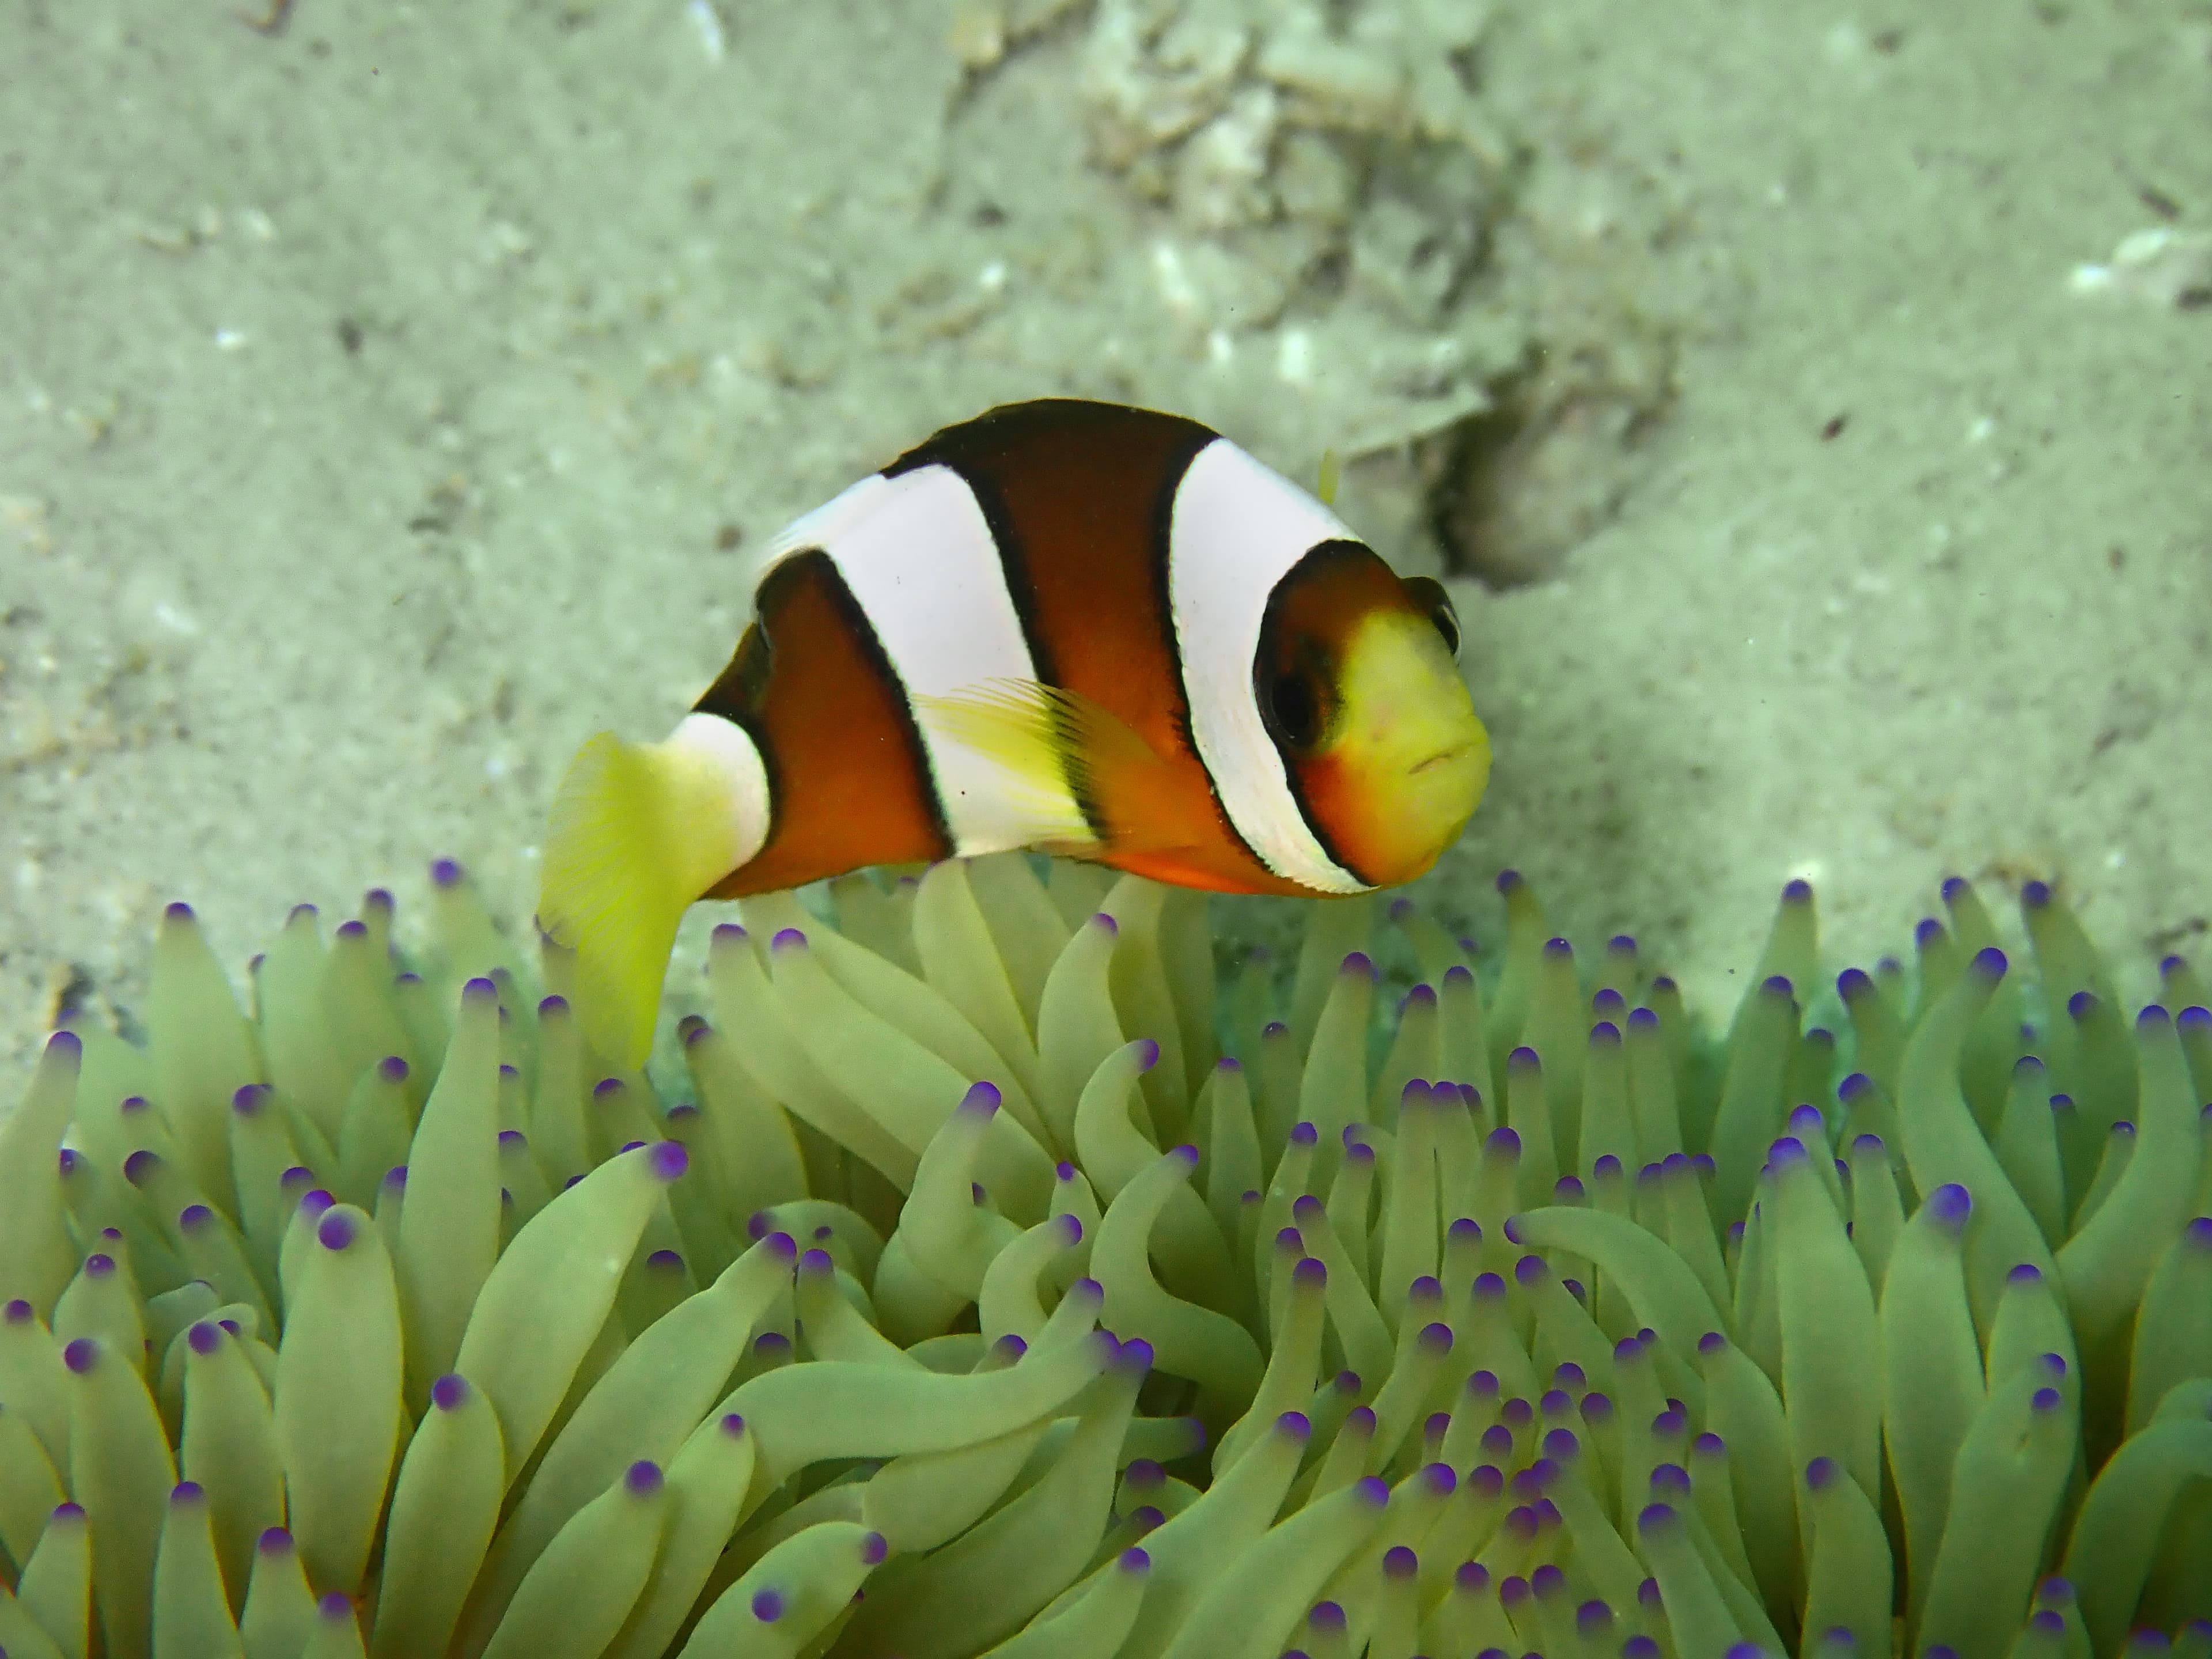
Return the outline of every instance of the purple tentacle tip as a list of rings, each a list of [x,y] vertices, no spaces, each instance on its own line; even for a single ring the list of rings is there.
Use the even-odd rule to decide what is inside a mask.
[[[1001,1103],[1001,1092],[996,1085],[986,1080],[975,1082],[968,1090],[960,1103],[960,1109],[987,1117],[996,1113]]]
[[[1759,989],[1764,994],[1784,1000],[1794,999],[1794,988],[1791,982],[1785,975],[1771,975],[1762,981]]]
[[[818,1249],[809,1249],[798,1257],[797,1270],[803,1274],[817,1274],[826,1275],[834,1273],[834,1261],[827,1252]]]
[[[1102,911],[1093,914],[1090,923],[1109,939],[1118,936],[1118,921],[1110,915]]]
[[[317,1604],[319,1616],[331,1624],[353,1620],[356,1615],[351,1597],[343,1591],[331,1591],[320,1597]]]
[[[430,1396],[433,1406],[441,1412],[450,1412],[459,1408],[469,1398],[470,1386],[465,1378],[458,1373],[448,1373],[437,1378],[431,1386]]]
[[[1064,1247],[1071,1248],[1079,1243],[1084,1237],[1084,1228],[1080,1218],[1073,1212],[1064,1212],[1055,1219],[1063,1236]]]
[[[757,1591],[752,1598],[750,1607],[755,1619],[762,1624],[774,1624],[781,1618],[786,1607],[785,1597],[779,1590],[770,1588]]]
[[[1376,977],[1376,970],[1370,957],[1365,952],[1355,951],[1349,953],[1343,958],[1340,965],[1340,972],[1346,975],[1359,975],[1371,980]]]
[[[205,1494],[203,1487],[197,1482],[187,1480],[179,1482],[172,1488],[169,1500],[173,1504],[189,1504],[204,1501]]]
[[[1378,1505],[1387,1504],[1389,1495],[1389,1489],[1386,1482],[1376,1476],[1368,1476],[1355,1483],[1355,1487],[1364,1500]]]
[[[1996,947],[1988,946],[1977,952],[1972,960],[1972,967],[1977,974],[1993,981],[2003,978],[2008,969],[2008,961],[2004,952]]]
[[[211,1224],[214,1219],[214,1212],[207,1205],[193,1202],[179,1212],[178,1223],[180,1231],[188,1233],[196,1233]]]
[[[466,981],[461,990],[464,1001],[482,1001],[496,998],[498,994],[497,986],[491,978],[480,976],[472,978]]]
[[[463,879],[464,871],[458,860],[449,857],[441,857],[434,860],[429,866],[429,876],[434,884],[441,888],[450,887]]]
[[[1838,1472],[1838,1467],[1833,1459],[1826,1456],[1819,1456],[1810,1461],[1807,1466],[1805,1475],[1807,1485],[1814,1491],[1825,1490],[1834,1480]]]
[[[2200,1216],[2191,1219],[2185,1226],[2183,1235],[2185,1243],[2195,1249],[2212,1250],[2212,1217]]]
[[[270,1555],[280,1555],[289,1551],[293,1546],[293,1538],[289,1529],[280,1526],[273,1526],[262,1530],[256,1540],[257,1552]]]
[[[1972,1206],[1971,1194],[1965,1186],[1954,1182],[1938,1187],[1929,1197],[1927,1202],[1932,1220],[1954,1231],[1963,1229],[1971,1215]]]
[[[771,940],[771,950],[778,952],[792,949],[806,947],[808,942],[805,933],[795,928],[786,928],[775,933]]]
[[[649,1460],[640,1460],[631,1463],[625,1471],[623,1478],[625,1490],[632,1497],[641,1498],[651,1498],[659,1492],[664,1486],[664,1476],[661,1466]]]
[[[655,1178],[665,1182],[672,1182],[684,1174],[688,1167],[689,1155],[683,1144],[674,1141],[660,1141],[653,1144],[647,1152],[648,1169]]]
[[[96,1340],[90,1338],[78,1338],[69,1342],[64,1349],[63,1357],[64,1364],[71,1372],[81,1375],[89,1372],[99,1358],[100,1346]]]
[[[1396,1580],[1409,1579],[1417,1573],[1419,1567],[1418,1555],[1412,1548],[1401,1545],[1390,1547],[1384,1555],[1382,1567],[1386,1578]]]
[[[336,1252],[346,1250],[355,1240],[356,1230],[352,1218],[342,1211],[334,1208],[324,1214],[317,1227],[317,1239],[325,1249]]]
[[[1671,1505],[1661,1502],[1646,1505],[1638,1515],[1637,1524],[1639,1532],[1656,1530],[1675,1524],[1678,1518],[1675,1511]]]
[[[1511,1050],[1508,1057],[1509,1069],[1541,1069],[1540,1057],[1534,1048],[1523,1045]]]
[[[1809,901],[1813,897],[1814,890],[1809,881],[1801,878],[1790,880],[1782,890],[1782,901],[1786,903],[1801,903]]]
[[[871,1531],[865,1535],[861,1542],[861,1559],[864,1565],[872,1567],[882,1564],[888,1553],[887,1541],[880,1533]]]
[[[1149,1572],[1152,1563],[1148,1553],[1139,1547],[1132,1547],[1124,1550],[1118,1559],[1118,1566],[1121,1571],[1137,1573]]]
[[[218,1325],[210,1321],[199,1321],[190,1327],[187,1333],[187,1342],[191,1352],[204,1357],[214,1353],[221,1344],[222,1330]]]

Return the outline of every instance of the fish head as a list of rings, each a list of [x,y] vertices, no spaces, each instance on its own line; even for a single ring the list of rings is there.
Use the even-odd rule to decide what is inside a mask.
[[[1401,579],[1370,550],[1347,542],[1348,552],[1306,568],[1271,605],[1254,672],[1262,716],[1283,757],[1298,805],[1338,862],[1370,887],[1394,887],[1425,873],[1458,838],[1482,797],[1491,766],[1490,744],[1456,660],[1461,630],[1443,585],[1427,578]]]

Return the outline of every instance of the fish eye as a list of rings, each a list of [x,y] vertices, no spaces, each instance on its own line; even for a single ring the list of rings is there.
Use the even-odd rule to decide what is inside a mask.
[[[1461,650],[1462,635],[1455,609],[1442,584],[1431,577],[1407,578],[1405,585],[1414,604],[1425,611],[1445,642],[1448,650],[1455,660]]]
[[[1322,720],[1321,701],[1311,674],[1304,671],[1294,671],[1277,676],[1267,687],[1267,714],[1282,739],[1295,750],[1310,749],[1320,740]]]

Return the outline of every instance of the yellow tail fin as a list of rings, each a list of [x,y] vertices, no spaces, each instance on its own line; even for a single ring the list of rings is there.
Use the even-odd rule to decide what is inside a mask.
[[[661,744],[631,744],[608,732],[593,736],[573,759],[556,793],[544,849],[538,921],[556,942],[574,951],[575,1011],[587,1039],[615,1066],[631,1070],[642,1064],[651,1047],[658,1005],[678,923],[688,907],[755,849],[744,846],[748,816],[764,817],[765,800],[749,816],[738,793],[750,783],[733,764],[726,743],[701,744],[682,728]]]

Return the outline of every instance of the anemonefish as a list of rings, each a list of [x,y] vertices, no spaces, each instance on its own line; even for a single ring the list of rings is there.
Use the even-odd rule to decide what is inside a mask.
[[[1440,583],[1399,576],[1325,505],[1203,424],[1172,415],[1097,402],[1053,399],[1005,406],[942,431],[788,526],[757,555],[747,582],[750,614],[728,666],[665,742],[639,746],[603,732],[585,745],[559,785],[544,849],[539,925],[573,951],[580,1017],[610,1060],[642,1061],[678,921],[691,902],[790,888],[872,865],[915,863],[1024,848],[1095,860],[1170,884],[1240,894],[1348,895],[1407,882],[1428,870],[1471,817],[1489,775],[1489,743],[1457,667],[1458,621]]]

